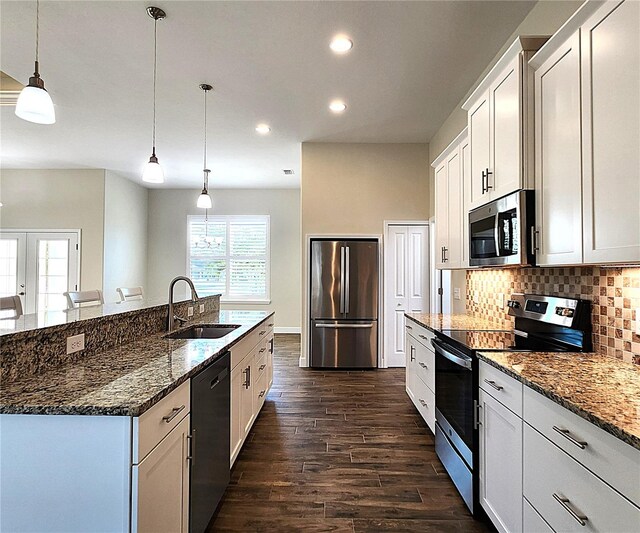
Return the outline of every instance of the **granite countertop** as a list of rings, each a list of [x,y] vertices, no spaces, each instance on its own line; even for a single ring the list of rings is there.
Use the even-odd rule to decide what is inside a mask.
[[[406,317],[434,332],[448,329],[455,330],[502,330],[505,329],[498,324],[487,319],[461,314],[443,314],[421,313],[405,313]]]
[[[634,447],[640,450],[640,367],[607,356],[590,353],[524,352],[479,352],[477,357],[504,372],[571,411]]]
[[[239,328],[221,339],[164,339],[165,331],[117,347],[53,369],[42,374],[26,376],[2,385],[0,392],[0,414],[56,414],[138,416],[144,412],[236,343],[273,313],[258,311],[221,311],[214,320],[204,315],[186,326],[201,323],[240,324]]]

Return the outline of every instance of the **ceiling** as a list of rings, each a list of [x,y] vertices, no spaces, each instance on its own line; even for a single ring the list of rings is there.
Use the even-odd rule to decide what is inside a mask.
[[[202,2],[158,0],[156,4],[166,10],[168,18],[158,23],[158,88],[157,155],[165,171],[165,188],[199,187],[202,178],[203,96],[197,85],[206,81],[215,87],[208,100],[208,145],[212,187],[299,187],[301,142],[427,142],[533,6],[532,1],[319,2]],[[147,1],[65,1],[41,1],[40,54],[41,74],[56,106],[57,123],[48,127],[19,120],[10,107],[1,107],[1,163],[4,168],[108,168],[138,182],[151,150],[153,22],[146,13]],[[1,70],[25,84],[33,69],[35,2],[1,1],[0,6]],[[340,57],[327,47],[333,34],[344,32],[355,42],[351,52]],[[326,106],[334,98],[343,98],[349,107],[343,115],[332,115]],[[260,121],[271,125],[271,133],[262,137],[254,131]],[[282,169],[294,169],[294,176],[285,176]]]

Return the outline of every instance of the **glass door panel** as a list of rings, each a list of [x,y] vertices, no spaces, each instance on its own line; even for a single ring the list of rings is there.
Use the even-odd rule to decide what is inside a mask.
[[[23,310],[25,306],[25,298],[26,254],[26,233],[10,233],[2,232],[0,235],[0,297],[19,295],[22,301]]]

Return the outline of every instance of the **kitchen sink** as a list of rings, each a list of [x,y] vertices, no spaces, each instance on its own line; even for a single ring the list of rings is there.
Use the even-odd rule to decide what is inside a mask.
[[[214,339],[224,337],[240,327],[240,325],[204,324],[199,324],[166,335],[167,338],[174,339]]]

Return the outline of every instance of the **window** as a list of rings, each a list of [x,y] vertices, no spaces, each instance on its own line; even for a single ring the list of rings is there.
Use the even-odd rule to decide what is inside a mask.
[[[262,302],[269,302],[269,216],[227,216],[209,217],[207,223],[204,216],[188,216],[188,272],[199,294],[204,296],[221,293],[223,301]]]

